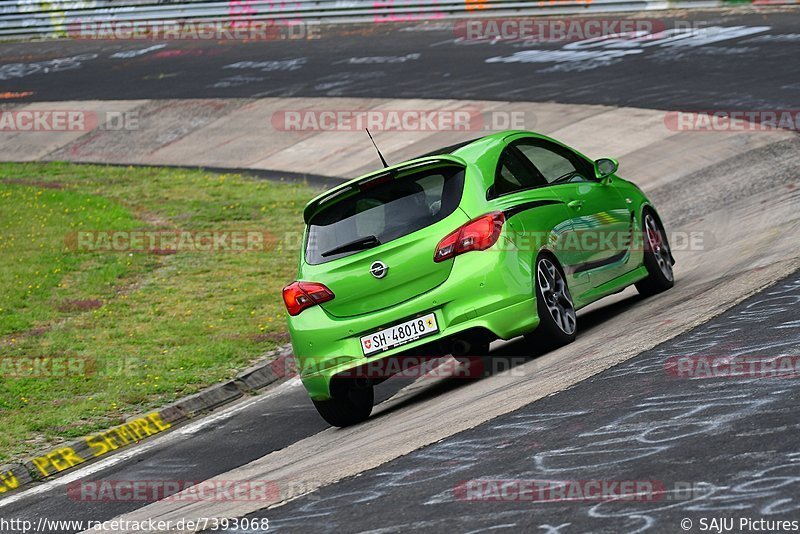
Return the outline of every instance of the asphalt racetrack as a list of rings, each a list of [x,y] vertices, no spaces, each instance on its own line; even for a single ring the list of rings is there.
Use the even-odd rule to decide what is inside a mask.
[[[378,386],[372,418],[346,430],[329,428],[318,416],[297,378],[292,378],[130,449],[0,499],[0,517],[25,519],[132,520],[216,517],[269,518],[270,531],[287,532],[632,532],[681,532],[717,517],[797,521],[800,517],[798,378],[694,377],[678,376],[668,362],[681,357],[720,356],[797,357],[800,346],[800,252],[797,245],[800,228],[800,140],[791,129],[767,141],[756,132],[725,138],[723,151],[707,138],[708,159],[692,154],[692,170],[684,172],[685,157],[672,139],[648,147],[667,179],[650,178],[639,184],[659,209],[667,227],[703,235],[702,246],[675,249],[676,286],[663,294],[644,300],[631,288],[579,312],[577,342],[546,354],[520,340],[493,343],[493,359],[510,364],[476,381],[453,378],[393,378]],[[800,106],[800,77],[797,73],[800,12],[777,8],[767,11],[651,12],[653,18],[717,28],[677,47],[661,41],[582,43],[464,42],[453,29],[438,23],[323,30],[319,39],[243,43],[54,41],[0,44],[0,93],[32,93],[23,99],[7,98],[4,108],[34,102],[220,98],[370,98],[470,100],[620,106],[650,110],[797,110]],[[155,480],[276,480],[281,491],[266,501],[194,502],[187,500],[89,502],[76,499],[67,489],[83,481]],[[650,481],[656,491],[628,500],[501,498],[488,482],[500,480],[523,486],[528,481]],[[636,169],[647,169],[649,157],[641,156],[620,174],[635,181]],[[613,115],[636,137],[638,116]],[[582,135],[603,139],[602,121]],[[240,527],[227,532],[263,532]]]
[[[778,354],[792,354],[800,338],[796,307],[800,299],[800,277],[795,275],[703,325],[565,391],[404,456],[368,472],[290,502],[282,507],[253,514],[251,518],[267,517],[274,531],[310,530],[316,532],[348,531],[356,524],[361,531],[396,532],[414,530],[499,531],[597,532],[678,531],[681,519],[718,516],[792,518],[800,484],[796,444],[798,390],[789,379],[732,378],[683,380],[664,371],[670,357],[698,355],[717,346],[722,353],[771,358]],[[645,472],[657,491],[632,499],[559,501],[548,495],[520,494],[520,480],[640,480]],[[488,485],[505,481],[507,491]]]
[[[652,12],[628,18],[651,20],[653,28],[696,27],[706,29],[680,44],[667,36],[633,41],[631,37],[588,43],[491,41],[466,38],[466,32],[441,23],[366,25],[352,27],[324,26],[318,30],[319,39],[240,42],[172,41],[167,44],[148,41],[84,41],[0,44],[3,65],[0,70],[3,92],[34,91],[26,100],[53,101],[160,98],[359,97],[508,100],[610,105],[662,109],[789,109],[800,100],[800,87],[796,71],[798,37],[796,11],[778,9],[768,13],[714,12]]]

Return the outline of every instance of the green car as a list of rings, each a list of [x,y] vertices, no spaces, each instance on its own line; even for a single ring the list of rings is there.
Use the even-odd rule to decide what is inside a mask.
[[[673,287],[673,261],[663,225],[653,205],[639,188],[615,175],[619,164],[609,157],[593,161],[554,139],[528,131],[505,131],[442,149],[347,182],[316,197],[303,209],[306,226],[297,281],[283,289],[294,353],[302,381],[321,416],[333,426],[348,426],[369,418],[374,402],[373,386],[391,374],[390,361],[411,354],[470,356],[487,355],[490,341],[525,335],[532,342],[549,348],[574,341],[577,329],[576,310],[634,284],[641,294],[651,295]],[[386,373],[361,373],[367,366],[374,370],[386,362]]]

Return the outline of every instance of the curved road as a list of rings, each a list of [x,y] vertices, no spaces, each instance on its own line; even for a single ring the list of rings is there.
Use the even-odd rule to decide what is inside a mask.
[[[699,245],[675,250],[677,285],[668,293],[643,301],[631,289],[580,313],[580,336],[574,344],[543,355],[518,340],[494,345],[494,355],[514,366],[478,380],[429,378],[389,380],[379,387],[379,403],[368,422],[347,430],[327,429],[294,379],[104,460],[0,500],[0,518],[104,520],[121,516],[130,520],[214,517],[268,517],[274,529],[297,532],[518,529],[558,532],[613,531],[680,531],[679,519],[734,513],[788,520],[800,518],[793,470],[798,427],[785,407],[797,404],[796,380],[689,380],[671,377],[663,367],[668,357],[715,354],[796,355],[799,327],[796,317],[800,256],[796,244],[800,223],[800,143],[795,132],[743,133],[720,137],[643,140],[645,116],[632,115],[623,127],[632,157],[622,176],[648,176],[640,184],[659,207],[668,227],[703,237]],[[796,57],[797,11],[779,10],[763,14],[699,13],[687,19],[726,29],[694,36],[694,44],[616,42],[616,49],[636,52],[619,55],[598,46],[578,55],[566,45],[470,44],[455,42],[452,29],[363,29],[368,35],[297,42],[253,43],[175,43],[128,58],[113,58],[115,52],[145,49],[153,43],[41,43],[1,45],[0,77],[4,91],[33,91],[28,100],[291,96],[375,96],[555,101],[564,104],[603,104],[654,109],[792,109],[800,107],[800,82],[790,64]],[[657,505],[651,502],[596,503],[475,502],[458,498],[452,488],[471,479],[658,480],[666,487]],[[197,502],[178,498],[164,501],[90,502],[74,498],[68,488],[85,481],[148,480],[200,481],[211,478],[222,481],[272,480],[281,492],[260,500]],[[757,487],[773,468],[792,482],[782,487]],[[677,495],[686,482],[696,491]]]
[[[649,12],[634,17],[604,16],[600,20],[648,20],[655,34],[589,41],[527,43],[513,40],[488,41],[466,38],[466,32],[441,23],[402,25],[323,26],[315,32],[320,39],[240,42],[236,41],[85,41],[0,44],[0,86],[3,92],[34,92],[23,101],[117,100],[175,98],[337,97],[341,96],[536,101],[674,109],[793,109],[800,101],[800,88],[795,69],[797,39],[797,7],[774,7],[754,11]],[[681,34],[661,33],[678,28]]]

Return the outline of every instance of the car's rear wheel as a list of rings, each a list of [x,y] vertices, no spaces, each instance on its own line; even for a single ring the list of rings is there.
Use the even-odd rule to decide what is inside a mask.
[[[539,325],[532,335],[528,336],[529,340],[541,346],[552,348],[570,343],[575,339],[577,331],[577,322],[575,309],[563,271],[554,258],[548,255],[541,255],[536,261],[536,273],[534,282],[536,294],[538,316],[540,321]]]
[[[374,404],[374,390],[372,386],[358,388],[351,386],[342,390],[338,396],[324,401],[312,401],[315,407],[324,420],[333,426],[344,427],[355,425],[369,418]]]
[[[674,276],[672,268],[672,259],[668,241],[662,227],[650,210],[644,212],[643,224],[644,238],[644,264],[648,272],[648,277],[635,284],[638,292],[644,296],[650,296],[664,291],[674,286]]]

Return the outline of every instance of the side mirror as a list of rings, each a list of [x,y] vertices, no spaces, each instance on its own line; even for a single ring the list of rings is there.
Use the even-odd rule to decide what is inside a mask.
[[[607,183],[611,181],[611,176],[618,170],[619,166],[618,162],[612,158],[600,158],[594,162],[595,164],[595,172],[597,177]]]

